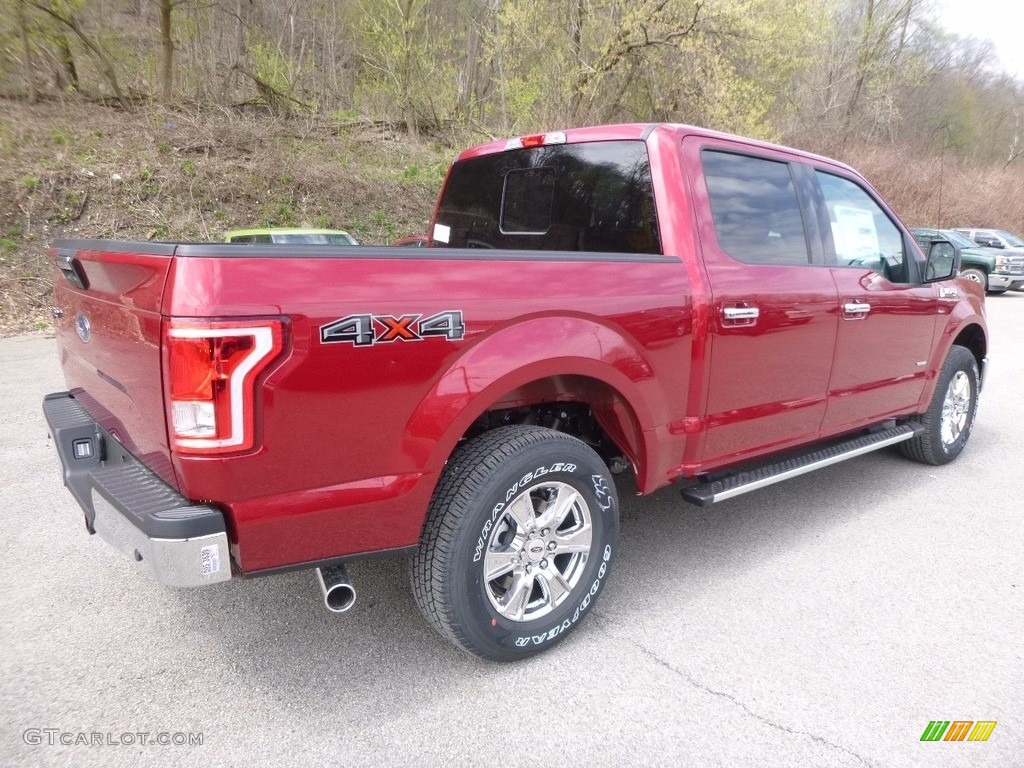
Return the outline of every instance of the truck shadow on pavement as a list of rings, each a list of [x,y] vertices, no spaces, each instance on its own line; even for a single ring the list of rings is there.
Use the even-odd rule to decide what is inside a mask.
[[[225,665],[254,691],[284,684],[306,698],[319,693],[331,699],[344,689],[349,700],[359,699],[359,691],[378,691],[362,705],[371,708],[395,705],[380,703],[379,686],[394,686],[404,709],[430,700],[436,688],[464,678],[505,678],[515,666],[488,664],[456,650],[427,625],[411,598],[405,560],[353,562],[349,570],[359,594],[355,607],[346,614],[328,614],[312,571],[231,582],[204,590],[166,592],[168,602],[179,608],[173,620],[188,626],[186,636],[194,638],[196,665]],[[605,634],[620,626],[635,626],[655,611],[676,614],[729,579],[772,558],[813,544],[823,535],[887,504],[898,515],[898,496],[931,481],[935,468],[912,464],[891,452],[879,452],[705,509],[684,504],[674,488],[665,489],[647,498],[637,498],[631,478],[618,477],[622,524],[615,572],[592,618],[555,650],[522,664],[549,664],[553,654],[569,660],[581,652],[600,654]],[[721,611],[744,610],[742,605],[722,604]]]

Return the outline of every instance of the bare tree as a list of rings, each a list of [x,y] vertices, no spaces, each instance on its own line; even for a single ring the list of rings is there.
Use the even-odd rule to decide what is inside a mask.
[[[35,0],[27,0],[28,5],[39,10],[48,15],[74,33],[87,49],[96,59],[105,78],[110,86],[122,108],[128,109],[128,101],[119,84],[113,64],[100,45],[88,35],[70,10],[61,9],[52,4],[48,4]]]
[[[17,17],[19,32],[23,48],[23,75],[29,103],[34,104],[37,98],[37,93],[35,83],[33,54],[29,35],[25,0],[17,0]]]

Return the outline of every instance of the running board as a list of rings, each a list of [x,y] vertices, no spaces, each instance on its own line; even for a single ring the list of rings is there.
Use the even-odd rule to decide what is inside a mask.
[[[717,480],[710,481],[687,487],[680,492],[684,500],[700,506],[707,506],[752,491],[883,448],[908,440],[922,433],[924,429],[921,424],[913,423],[898,426],[848,440],[844,442],[752,470],[742,472]]]

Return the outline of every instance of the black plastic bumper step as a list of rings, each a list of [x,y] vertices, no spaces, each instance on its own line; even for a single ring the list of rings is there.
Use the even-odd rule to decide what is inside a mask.
[[[909,423],[861,436],[836,444],[751,470],[739,472],[727,477],[690,486],[680,491],[684,500],[704,507],[800,475],[913,438],[923,432],[921,424]]]

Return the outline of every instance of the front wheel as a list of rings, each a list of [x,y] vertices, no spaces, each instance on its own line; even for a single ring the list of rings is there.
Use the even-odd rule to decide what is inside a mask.
[[[618,501],[611,473],[594,451],[575,437],[538,427],[516,426],[499,428],[467,442],[450,459],[432,499],[419,549],[412,558],[411,579],[415,599],[427,620],[454,644],[473,654],[491,660],[513,660],[533,655],[564,639],[592,607],[603,588],[610,569],[618,531]]]
[[[972,430],[977,409],[980,380],[978,365],[974,355],[964,347],[952,346],[938,376],[936,387],[927,411],[919,418],[925,430],[921,435],[899,445],[905,456],[920,462],[933,465],[945,464],[957,458],[964,448]]]

